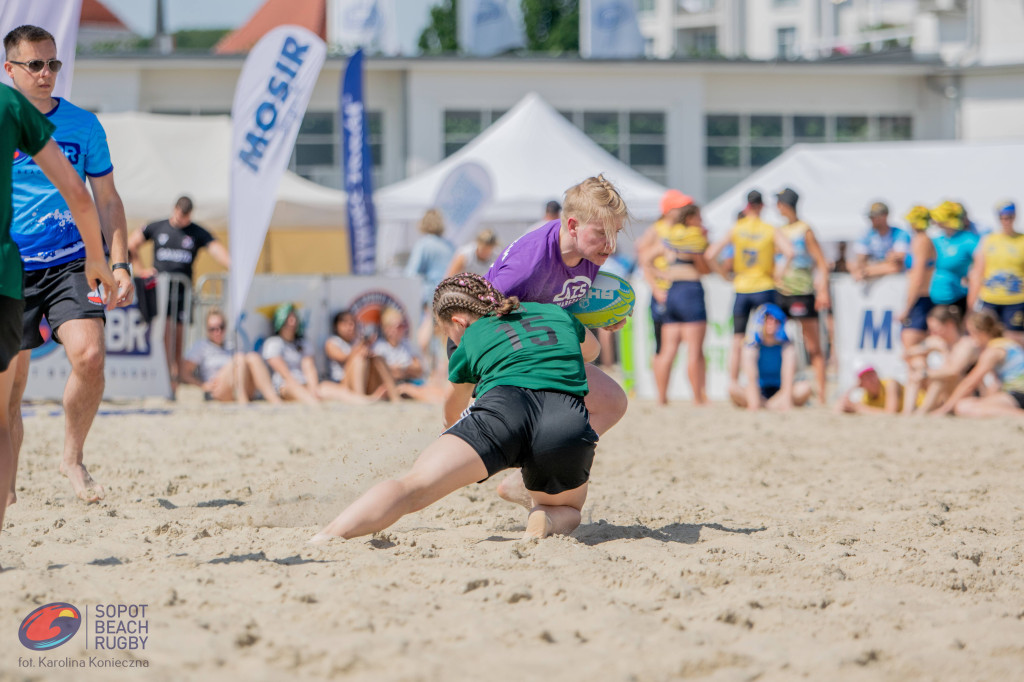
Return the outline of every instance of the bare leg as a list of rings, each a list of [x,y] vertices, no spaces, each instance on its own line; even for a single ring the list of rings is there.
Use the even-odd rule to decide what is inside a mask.
[[[730,400],[737,406],[743,408],[747,407],[747,398],[745,389],[737,383],[729,386],[729,392]]]
[[[675,323],[662,324],[661,335],[661,350],[653,359],[652,368],[658,391],[658,403],[662,405],[668,405],[668,393],[671,371],[683,335],[683,325]]]
[[[260,355],[254,352],[247,352],[244,357],[255,389],[259,391],[267,402],[274,403],[282,403],[281,399],[274,389],[270,373],[265,363]]]
[[[1024,411],[1018,405],[1015,399],[1006,392],[1001,392],[981,398],[965,398],[957,402],[954,409],[956,415],[961,417],[976,418],[998,416],[1011,416],[1024,417]]]
[[[65,442],[63,458],[60,470],[70,481],[77,496],[85,502],[96,502],[104,497],[104,488],[92,479],[83,464],[85,441],[102,399],[105,381],[104,373],[105,345],[103,321],[98,319],[84,319],[65,322],[56,330],[68,356],[71,366],[71,374],[65,388],[63,404],[65,415]]]
[[[730,387],[738,385],[742,351],[744,338],[744,334],[733,334],[732,343],[730,350],[729,363]]]
[[[10,411],[5,409],[0,412],[0,493],[9,490],[12,497],[13,495],[14,478],[17,460],[16,451],[12,448],[10,422]],[[0,373],[0,405],[9,404],[15,375],[15,363],[19,360],[15,358],[4,372]],[[4,504],[0,506],[0,532],[2,532],[6,507],[16,501],[9,496]]]
[[[820,404],[826,405],[826,364],[824,355],[821,345],[818,320],[814,318],[805,318],[800,320],[804,345],[814,372]]]
[[[909,416],[913,414],[917,407],[917,397],[923,385],[922,381],[916,377],[916,371],[925,368],[927,363],[924,357],[919,356],[909,359],[907,363],[908,369],[908,374],[904,389],[902,410],[902,414]]]
[[[285,401],[298,401],[308,405],[319,405],[320,401],[306,386],[299,384],[290,382],[283,385],[280,392],[281,399]]]
[[[333,537],[351,538],[369,534],[385,529],[407,514],[420,510],[456,490],[487,477],[486,468],[476,451],[467,443],[456,436],[443,434],[421,454],[410,471],[399,479],[378,483],[348,507],[326,527],[310,540],[315,543],[325,542]]]
[[[368,404],[380,399],[384,393],[383,388],[370,396],[355,393],[342,384],[329,381],[321,381],[318,387],[320,395],[326,400],[336,401],[351,404]]]
[[[27,383],[31,350],[20,351],[17,357],[13,360],[5,374],[10,374],[12,383],[8,400],[8,408],[7,412],[9,429],[9,435],[12,452],[11,475],[7,496],[6,507],[17,502],[16,487],[17,467],[24,434],[24,427],[21,409],[21,403]]]
[[[391,372],[382,358],[374,357],[369,360],[370,374],[371,377],[376,377],[377,385],[384,386],[389,400],[393,402],[398,402],[401,398],[401,394]]]
[[[530,493],[534,504],[529,515],[525,534],[525,538],[541,538],[556,534],[570,534],[579,526],[581,519],[580,510],[585,502],[589,485],[585,483],[578,488],[553,495],[534,491]]]
[[[707,403],[706,390],[706,363],[703,348],[707,324],[706,322],[692,322],[682,324],[683,339],[687,345],[687,366],[688,376],[693,394],[694,404],[701,405]]]

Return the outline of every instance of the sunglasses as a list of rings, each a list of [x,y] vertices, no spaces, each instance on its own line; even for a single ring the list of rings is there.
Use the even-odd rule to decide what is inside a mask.
[[[225,326],[224,325],[220,325],[218,326],[211,326],[207,327],[207,331],[210,332],[221,332],[225,330]]]
[[[45,65],[53,73],[58,73],[61,69],[63,65],[62,61],[55,59],[43,60],[38,59],[25,62],[10,60],[10,63],[20,65],[24,67],[31,73],[40,73]]]

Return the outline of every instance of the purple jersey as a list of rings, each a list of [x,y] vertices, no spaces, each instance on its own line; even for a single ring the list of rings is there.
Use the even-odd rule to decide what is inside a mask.
[[[490,269],[486,277],[505,296],[517,296],[522,302],[554,303],[564,308],[584,298],[599,270],[598,265],[584,259],[576,267],[568,267],[562,259],[559,238],[560,220],[553,220],[526,234],[509,245]]]

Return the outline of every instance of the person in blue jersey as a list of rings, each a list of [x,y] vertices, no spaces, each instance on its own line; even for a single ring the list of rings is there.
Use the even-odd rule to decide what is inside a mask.
[[[784,410],[803,405],[808,401],[811,393],[810,384],[804,381],[796,381],[796,352],[785,331],[786,315],[779,306],[772,302],[758,307],[748,328],[741,358],[741,367],[746,380],[746,386],[730,388],[730,398],[737,406],[756,411],[762,408]]]
[[[859,281],[904,272],[906,265],[906,257],[910,250],[910,237],[904,230],[888,225],[889,208],[881,202],[876,202],[871,205],[868,215],[871,225],[870,230],[860,239],[853,243],[852,250],[856,258],[849,271],[854,278]]]
[[[103,297],[92,291],[85,275],[86,246],[68,204],[40,167],[26,156],[15,155],[12,170],[12,235],[19,248],[24,268],[25,308],[23,318],[23,338],[9,404],[13,446],[17,455],[23,436],[21,401],[28,379],[31,350],[45,343],[39,328],[45,316],[56,342],[63,344],[72,368],[64,391],[65,438],[61,469],[79,498],[89,503],[103,499],[104,489],[91,478],[82,461],[85,441],[103,395],[105,350]],[[105,134],[95,115],[52,95],[60,65],[53,36],[41,27],[26,25],[14,29],[3,38],[6,57],[4,68],[17,90],[56,126],[53,138],[83,181],[89,180],[106,245],[110,251],[118,305],[125,306],[133,301],[133,286],[128,260],[124,207],[114,185],[113,171]],[[9,501],[14,498],[13,481]]]
[[[929,291],[929,296],[936,305],[949,306],[956,309],[962,320],[968,311],[967,304],[970,271],[973,263],[974,254],[980,239],[977,233],[971,230],[962,206],[951,202],[945,202],[932,211],[933,220],[943,232],[932,239],[937,257]]]
[[[91,286],[105,285],[105,304],[113,306],[114,280],[103,256],[99,221],[87,189],[52,138],[54,127],[28,100],[6,85],[0,85],[0,158],[12,158],[16,155],[26,154],[32,157],[40,168],[64,196],[75,220],[81,227],[86,251],[84,274]],[[12,167],[4,164],[0,169],[0,406],[8,406],[13,388],[17,358],[20,352],[23,333],[23,271],[20,253],[10,234]],[[7,495],[0,502],[0,530],[7,506],[16,501],[13,483],[16,471],[17,457],[11,438],[12,432],[8,409],[0,409],[0,495]]]

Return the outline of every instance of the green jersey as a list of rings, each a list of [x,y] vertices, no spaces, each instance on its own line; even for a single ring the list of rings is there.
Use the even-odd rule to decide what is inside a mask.
[[[449,378],[452,383],[476,384],[475,395],[479,397],[495,386],[507,386],[563,392],[583,397],[587,394],[588,388],[580,344],[586,339],[586,329],[571,314],[555,304],[522,303],[516,311],[502,317],[488,316],[473,322],[466,330],[458,347],[449,360]]]
[[[0,88],[0,295],[15,299],[21,299],[23,295],[23,271],[19,248],[11,238],[10,227],[12,212],[11,194],[12,190],[12,164],[2,160],[12,161],[22,154],[33,156],[43,149],[56,127],[17,91],[3,84]]]

